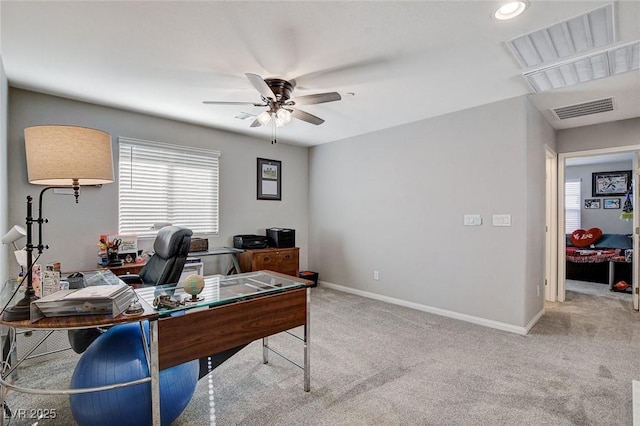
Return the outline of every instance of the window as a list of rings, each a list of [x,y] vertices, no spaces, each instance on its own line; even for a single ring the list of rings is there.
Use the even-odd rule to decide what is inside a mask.
[[[568,234],[581,227],[581,179],[566,179],[565,184],[565,233]]]
[[[154,235],[156,231],[152,227],[154,223],[168,223],[189,228],[196,234],[217,234],[219,230],[219,214],[218,210],[219,194],[218,176],[220,152],[144,141],[120,137],[119,142],[119,232],[123,234],[135,233],[139,236]]]

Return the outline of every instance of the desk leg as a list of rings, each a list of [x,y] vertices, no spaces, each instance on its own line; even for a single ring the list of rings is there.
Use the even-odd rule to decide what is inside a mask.
[[[232,260],[235,270],[235,274],[240,274],[241,272],[241,271],[237,257],[235,253],[232,253],[231,256]]]
[[[267,364],[268,362],[268,355],[269,351],[268,346],[268,337],[264,337],[262,340],[263,346],[263,364]]]
[[[307,286],[306,293],[306,319],[304,327],[304,391],[309,393],[310,389],[310,299],[311,289]]]
[[[609,290],[612,291],[613,291],[615,267],[615,262],[610,260],[609,263]]]
[[[151,349],[150,353],[151,357],[150,371],[151,383],[151,398],[152,424],[155,426],[161,426],[160,403],[159,369],[158,342],[158,320],[154,320],[149,322],[150,330],[150,343]]]
[[[1,339],[2,343],[2,364],[0,369],[0,373],[3,379],[10,382],[17,379],[18,374],[16,369],[11,374],[5,375],[5,371],[10,371],[12,367],[16,365],[17,361],[17,338],[15,328],[6,326],[2,326],[0,327],[2,335]],[[5,426],[5,411],[4,407],[5,401],[5,396],[8,391],[4,386],[0,386],[0,426]]]

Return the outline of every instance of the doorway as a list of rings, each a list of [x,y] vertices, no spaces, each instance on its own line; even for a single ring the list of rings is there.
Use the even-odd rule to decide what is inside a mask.
[[[592,192],[593,186],[592,173],[606,169],[631,170],[633,194],[632,203],[635,209],[638,205],[638,191],[636,187],[640,181],[638,152],[640,145],[560,154],[558,158],[557,171],[557,243],[556,247],[557,271],[557,282],[551,282],[545,296],[546,301],[564,301],[566,293],[567,265],[573,269],[573,264],[567,261],[567,224],[575,219],[576,205],[568,206],[565,199],[565,183],[568,179],[579,180],[580,187],[579,203],[577,213],[580,217],[579,227],[583,229],[600,228],[607,234],[633,235],[628,241],[634,254],[638,254],[638,214],[633,214],[632,222],[619,219],[626,195],[603,196]],[[637,255],[632,258],[630,274],[633,308],[638,311],[638,262]],[[608,285],[609,262],[607,261],[598,268],[605,268],[603,273],[607,274],[602,285]],[[552,244],[547,246],[547,252],[552,251]],[[570,270],[569,277],[576,271]],[[589,254],[589,250],[585,250],[584,254]],[[607,205],[605,209],[605,198]]]

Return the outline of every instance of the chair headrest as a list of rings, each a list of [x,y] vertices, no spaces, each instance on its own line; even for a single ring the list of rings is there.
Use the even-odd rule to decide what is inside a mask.
[[[160,229],[157,234],[154,243],[154,252],[161,257],[166,259],[175,256],[180,248],[182,240],[186,237],[191,237],[193,233],[190,229],[174,226],[167,226]]]

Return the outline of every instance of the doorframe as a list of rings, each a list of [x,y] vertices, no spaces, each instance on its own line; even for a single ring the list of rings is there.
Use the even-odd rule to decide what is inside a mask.
[[[545,197],[546,201],[545,216],[545,276],[544,297],[546,301],[556,301],[557,295],[558,263],[557,246],[554,239],[557,234],[558,218],[557,213],[557,204],[558,154],[551,148],[545,144],[545,154],[546,158],[545,167]]]
[[[558,154],[557,193],[557,231],[556,235],[557,243],[557,276],[556,289],[550,289],[551,297],[555,295],[557,302],[565,302],[565,296],[566,266],[565,261],[566,251],[564,186],[565,180],[565,160],[568,158],[604,155],[628,152],[635,153],[640,152],[640,145],[628,145],[626,146],[614,147],[572,152],[562,153]],[[632,285],[634,289],[638,288],[638,275],[637,271],[639,262],[638,253],[634,252],[634,256],[632,280]],[[634,191],[634,213],[640,213],[640,207],[637,202],[640,198],[636,191]],[[638,243],[639,236],[637,227],[634,227],[634,248]],[[634,168],[634,181],[637,180],[637,172]],[[634,214],[634,223],[636,223],[638,214]]]
[[[632,203],[634,210],[633,219],[633,250],[632,273],[632,291],[633,309],[637,311],[640,309],[639,286],[640,259],[638,257],[640,250],[640,215],[635,213],[638,206],[638,200],[640,200],[640,194],[638,194],[640,186],[640,152],[634,151],[632,189]]]

